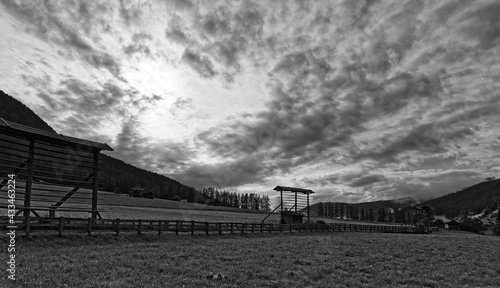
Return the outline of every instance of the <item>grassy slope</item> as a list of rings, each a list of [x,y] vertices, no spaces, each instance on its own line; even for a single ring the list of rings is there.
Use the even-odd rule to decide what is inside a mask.
[[[480,237],[470,234],[455,234],[448,231],[429,235],[346,233],[322,234],[278,234],[263,236],[176,236],[169,235],[119,236],[21,239],[17,244],[18,285],[6,285],[7,279],[3,276],[0,285],[4,287],[334,287],[489,287],[500,287],[500,258],[496,257],[500,243],[500,237]],[[206,279],[207,275],[219,272],[225,274],[229,278],[222,282]],[[2,259],[7,259],[6,249],[2,249]]]

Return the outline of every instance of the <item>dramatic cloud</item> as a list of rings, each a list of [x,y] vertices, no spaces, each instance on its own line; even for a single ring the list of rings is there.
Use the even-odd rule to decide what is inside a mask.
[[[495,160],[500,154],[499,124],[500,106],[500,3],[492,0],[470,3],[466,1],[281,1],[201,2],[173,1],[72,2],[4,1],[0,3],[0,48],[3,90],[19,98],[62,133],[102,140],[115,148],[114,156],[196,187],[214,186],[246,192],[268,192],[277,184],[312,188],[318,201],[367,201],[421,195],[443,195],[499,173],[500,169]]]

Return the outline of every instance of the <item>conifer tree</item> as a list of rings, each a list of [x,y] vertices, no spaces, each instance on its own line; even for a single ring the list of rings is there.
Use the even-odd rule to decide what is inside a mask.
[[[334,208],[334,218],[340,218],[340,204],[336,202],[335,201]]]
[[[317,208],[317,216],[319,217],[323,217],[323,203],[321,202],[319,202]]]

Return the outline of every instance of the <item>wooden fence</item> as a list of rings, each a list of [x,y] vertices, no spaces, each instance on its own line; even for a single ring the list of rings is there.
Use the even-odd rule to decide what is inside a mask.
[[[326,224],[308,223],[290,225],[286,224],[260,223],[218,222],[183,221],[179,220],[134,220],[112,219],[72,218],[62,218],[30,217],[29,222],[25,222],[23,217],[15,217],[13,222],[9,222],[11,218],[3,217],[0,220],[0,227],[4,230],[15,229],[19,231],[23,230],[28,237],[32,231],[57,231],[60,236],[66,233],[87,233],[90,235],[95,232],[109,232],[117,234],[134,232],[139,234],[152,232],[160,234],[164,233],[181,234],[201,234],[205,235],[214,234],[276,233],[279,232],[297,233],[312,232],[341,232],[345,231],[354,232],[381,232],[404,233],[418,233],[418,227],[410,226],[380,225],[368,225],[341,223],[330,223]]]

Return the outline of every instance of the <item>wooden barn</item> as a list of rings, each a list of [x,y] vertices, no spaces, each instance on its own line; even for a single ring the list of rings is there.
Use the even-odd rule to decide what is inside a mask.
[[[261,221],[263,222],[273,213],[279,208],[281,208],[280,213],[280,224],[299,224],[303,222],[303,217],[307,216],[307,221],[310,222],[310,213],[309,208],[310,194],[315,193],[311,190],[307,189],[283,186],[277,185],[273,190],[280,192],[280,204],[270,213]],[[306,213],[305,215],[302,213]]]
[[[98,178],[100,159],[100,152],[104,150],[113,151],[113,149],[106,144],[68,136],[23,125],[0,118],[0,170],[3,180],[0,185],[0,189],[12,181],[16,186],[16,203],[24,203],[16,205],[16,216],[23,213],[26,229],[26,234],[29,234],[29,224],[31,215],[39,217],[44,210],[50,217],[55,217],[56,213],[73,213],[86,214],[94,218],[100,217],[98,207]],[[6,178],[8,174],[11,179]]]

